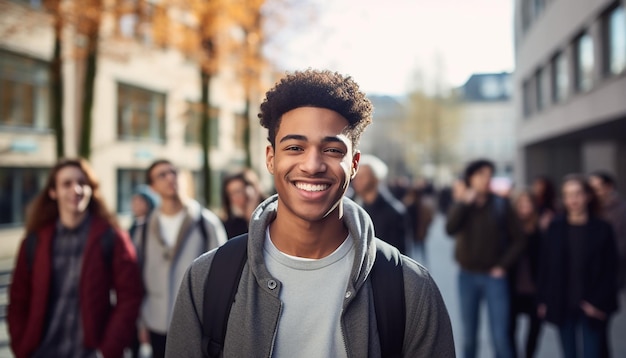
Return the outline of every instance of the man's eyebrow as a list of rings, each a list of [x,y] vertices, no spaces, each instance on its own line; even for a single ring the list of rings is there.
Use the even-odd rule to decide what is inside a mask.
[[[293,134],[289,134],[281,138],[279,142],[281,143],[288,140],[293,140],[306,141],[308,140],[306,136],[302,135]],[[327,143],[337,142],[338,143],[344,143],[339,137],[333,136],[327,136],[322,139],[322,142]]]
[[[281,143],[288,140],[292,140],[307,141],[307,137],[302,135],[292,134],[288,134],[281,138],[279,142]]]

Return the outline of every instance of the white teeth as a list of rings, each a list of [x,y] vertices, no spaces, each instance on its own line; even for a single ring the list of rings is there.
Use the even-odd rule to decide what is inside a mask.
[[[302,190],[313,192],[326,190],[329,186],[330,185],[324,184],[314,184],[300,183],[296,183],[296,187]]]

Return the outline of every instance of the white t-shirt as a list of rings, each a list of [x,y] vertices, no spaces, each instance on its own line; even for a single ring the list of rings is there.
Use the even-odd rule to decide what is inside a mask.
[[[173,247],[175,244],[183,221],[185,216],[185,210],[180,210],[177,214],[173,215],[166,215],[160,212],[159,215],[159,221],[161,233],[166,245],[169,247]]]
[[[274,246],[267,229],[264,250],[264,259],[270,273],[282,283],[280,298],[283,304],[273,353],[274,358],[294,357],[305,358],[347,357],[347,353],[341,327],[340,319],[348,281],[354,258],[354,245],[350,235],[332,254],[320,259],[310,259],[291,256],[281,252]]]

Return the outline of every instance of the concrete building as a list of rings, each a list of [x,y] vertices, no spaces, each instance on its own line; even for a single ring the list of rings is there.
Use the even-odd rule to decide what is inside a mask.
[[[200,119],[197,113],[200,96],[199,66],[179,51],[152,45],[147,34],[134,33],[137,19],[106,14],[102,21],[94,100],[91,153],[90,161],[101,183],[101,189],[109,208],[116,211],[124,224],[130,210],[130,197],[136,186],[144,181],[144,169],[156,158],[168,158],[181,168],[180,180],[184,191],[191,197],[202,199],[201,184],[202,152],[199,140]],[[53,33],[50,19],[42,9],[41,1],[0,1],[0,238],[0,256],[12,255],[23,232],[24,210],[43,185],[49,168],[55,164],[55,135],[50,122],[49,67],[53,46]],[[242,133],[244,106],[243,93],[233,72],[226,68],[212,81],[211,96],[212,105],[210,161],[214,171],[213,194],[218,197],[220,181],[223,172],[244,165],[244,146]],[[69,29],[64,34],[64,119],[66,156],[76,156],[78,152],[83,67],[77,49],[83,40]],[[254,145],[264,149],[266,134],[257,126],[252,126],[251,140]],[[253,150],[253,163],[264,164],[263,149]],[[111,36],[116,32],[122,36]]]
[[[600,169],[611,171],[618,179],[618,186],[624,192],[626,188],[626,0],[517,0],[515,6],[516,70],[515,76],[517,131],[518,142],[517,155],[518,181],[527,183],[534,177],[541,174],[547,175],[557,182],[566,174],[575,172],[584,173]]]
[[[479,158],[488,158],[496,164],[496,175],[508,177],[512,176],[515,157],[515,114],[512,99],[512,77],[510,73],[485,73],[472,75],[465,84],[458,89],[458,95],[460,102],[458,137],[455,148],[456,157],[461,165],[456,169],[461,169],[470,161]]]

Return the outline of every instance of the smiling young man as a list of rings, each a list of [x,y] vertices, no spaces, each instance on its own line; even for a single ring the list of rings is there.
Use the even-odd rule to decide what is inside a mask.
[[[308,70],[287,75],[268,92],[260,113],[261,124],[268,129],[269,144],[266,150],[266,167],[273,176],[277,193],[260,204],[252,216],[247,244],[247,258],[227,320],[224,344],[217,353],[224,357],[381,357],[381,344],[377,321],[371,276],[378,247],[395,250],[374,236],[372,221],[364,210],[344,196],[351,180],[357,172],[360,154],[355,147],[363,131],[371,121],[372,105],[351,78],[327,71]],[[405,308],[403,342],[400,354],[405,357],[454,357],[454,347],[449,316],[436,285],[425,269],[407,257],[401,255]],[[213,322],[203,321],[205,297],[219,293],[205,290],[205,284],[218,250],[214,250],[195,261],[187,273],[179,292],[167,340],[166,357],[202,357],[206,342],[205,331]]]

